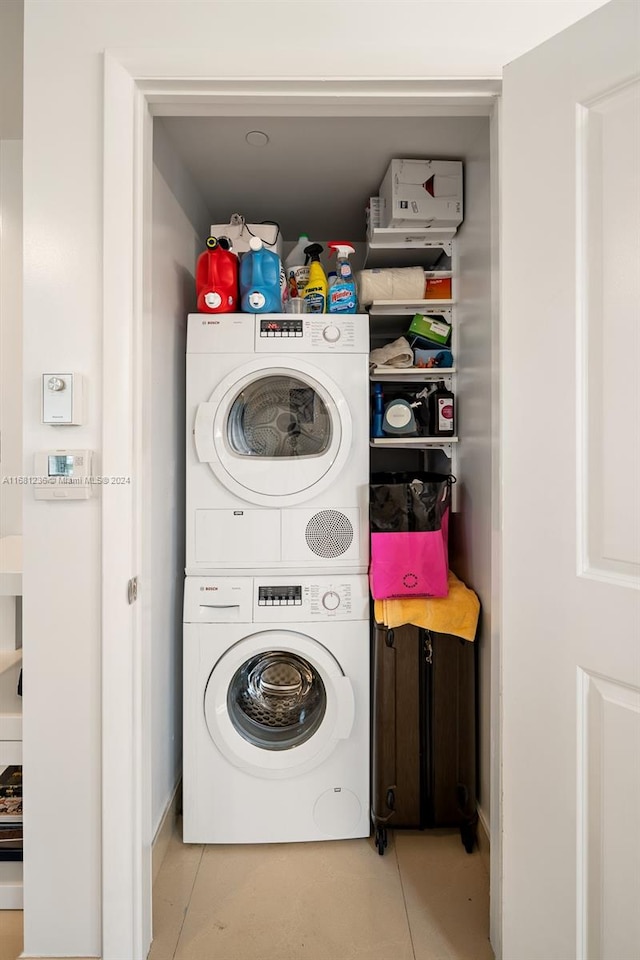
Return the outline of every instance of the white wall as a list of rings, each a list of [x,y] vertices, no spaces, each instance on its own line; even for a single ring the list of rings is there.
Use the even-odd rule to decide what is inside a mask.
[[[47,0],[26,0],[24,75],[24,228],[25,234],[24,442],[27,467],[35,451],[59,442],[61,436],[39,422],[38,380],[43,370],[59,365],[85,373],[90,391],[86,426],[71,428],[74,445],[99,450],[103,412],[100,404],[102,367],[102,54],[105,48],[193,50],[210,54],[211,68],[218,77],[253,76],[498,76],[503,64],[599,4],[598,0],[579,2],[466,3],[462,17],[459,4],[398,2],[386,5],[363,2],[207,2],[170,0],[152,5],[145,0]],[[50,504],[27,499],[24,506],[25,673],[29,678],[24,721],[26,818],[25,861],[25,954],[30,955],[98,955],[100,951],[100,654],[100,612],[101,546],[99,500]],[[59,786],[73,804],[61,827],[61,809],[51,795]],[[296,42],[291,42],[292,12],[295,23]],[[130,572],[123,570],[123,590]]]
[[[0,140],[0,436],[0,481],[22,475],[22,223],[22,142],[18,140]],[[0,488],[0,536],[22,533],[22,486],[2,482]]]
[[[209,229],[206,205],[176,158],[158,123],[154,127],[153,224],[152,241],[152,308],[147,339],[151,359],[149,381],[145,388],[145,421],[150,432],[144,447],[151,453],[148,466],[144,542],[141,601],[149,606],[145,621],[151,629],[148,638],[151,661],[152,782],[152,833],[157,829],[181,774],[181,750],[182,605],[184,570],[184,390],[186,315],[195,309],[195,263]]]
[[[22,533],[22,500],[24,487],[10,481],[22,475],[22,189],[22,140],[0,140],[0,537]],[[12,649],[19,640],[20,627],[16,628],[16,600],[11,597],[0,597],[0,648]]]

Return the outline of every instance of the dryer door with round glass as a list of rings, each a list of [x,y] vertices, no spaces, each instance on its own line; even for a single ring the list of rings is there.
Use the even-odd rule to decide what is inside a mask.
[[[282,778],[312,770],[330,755],[339,742],[350,735],[354,719],[354,700],[351,682],[344,674],[335,657],[322,645],[307,635],[292,631],[274,630],[257,633],[238,642],[223,655],[213,668],[205,690],[204,709],[209,734],[223,755],[237,767],[262,778]]]
[[[352,423],[348,405],[338,385],[320,370],[305,361],[285,358],[254,361],[239,368],[221,382],[207,403],[200,404],[197,410],[194,430],[197,454],[201,462],[207,462],[218,479],[227,489],[252,503],[273,506],[286,506],[302,502],[316,496],[336,480],[348,457],[352,438]]]

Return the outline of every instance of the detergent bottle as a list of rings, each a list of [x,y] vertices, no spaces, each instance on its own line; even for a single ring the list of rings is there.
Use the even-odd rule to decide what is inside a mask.
[[[306,285],[309,276],[308,259],[305,254],[305,248],[311,244],[308,234],[300,234],[297,242],[285,259],[284,268],[287,281],[288,295],[291,298],[302,297],[302,291]]]
[[[384,410],[384,396],[382,383],[376,382],[374,386],[373,406],[371,426],[371,436],[374,438],[384,438],[383,426]]]
[[[355,314],[357,310],[357,298],[356,285],[349,259],[349,255],[355,253],[353,246],[342,242],[332,242],[327,245],[332,253],[336,252],[337,260],[337,279],[330,287],[328,293],[328,303],[327,312],[332,313],[340,313]]]
[[[241,308],[244,312],[255,313],[279,313],[282,309],[281,288],[280,284],[281,264],[279,256],[274,252],[265,248],[261,239],[253,236],[250,241],[250,250],[244,254],[240,263],[240,282]]]
[[[238,309],[238,257],[228,249],[228,241],[224,238],[209,237],[206,242],[207,249],[198,257],[196,272],[197,311],[204,313],[218,313],[233,312]]]
[[[452,391],[447,388],[444,381],[438,381],[435,389],[429,394],[431,435],[440,437],[455,436],[455,397]]]
[[[314,243],[304,248],[309,262],[309,277],[306,285],[303,289],[301,295],[306,300],[308,313],[327,313],[327,294],[328,284],[325,272],[320,262],[320,255],[323,250],[322,244]]]

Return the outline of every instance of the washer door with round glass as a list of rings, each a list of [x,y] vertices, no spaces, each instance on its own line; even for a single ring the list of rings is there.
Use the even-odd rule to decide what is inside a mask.
[[[270,359],[268,364],[260,359],[247,364],[230,374],[220,383],[208,402],[198,405],[195,421],[195,445],[200,462],[207,462],[220,482],[230,491],[251,502],[261,505],[286,506],[305,501],[317,495],[334,481],[347,460],[351,446],[352,424],[348,405],[339,387],[320,370],[302,360],[291,361],[287,358]]]
[[[354,719],[354,701],[352,685],[335,658],[323,645],[303,634],[282,630],[261,632],[241,640],[229,649],[214,666],[207,682],[204,699],[204,712],[209,733],[221,753],[238,768],[263,778],[283,778],[312,770],[330,755],[339,742],[350,735]]]

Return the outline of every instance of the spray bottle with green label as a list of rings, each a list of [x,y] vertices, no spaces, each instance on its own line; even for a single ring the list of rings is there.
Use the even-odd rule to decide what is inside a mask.
[[[328,313],[354,314],[357,312],[357,293],[355,280],[349,260],[349,255],[355,253],[353,246],[343,242],[330,242],[328,246],[333,254],[335,251],[337,258],[337,279],[330,287],[328,293]]]

